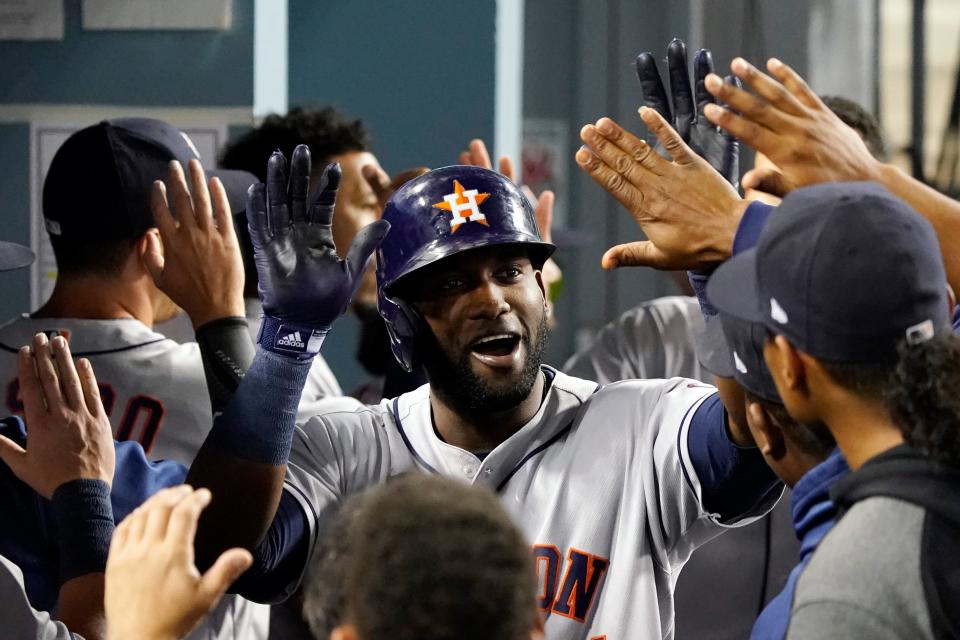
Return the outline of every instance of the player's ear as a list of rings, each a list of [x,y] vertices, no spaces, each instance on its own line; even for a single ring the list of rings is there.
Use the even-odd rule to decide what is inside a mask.
[[[780,460],[786,453],[783,435],[779,428],[759,402],[748,402],[746,410],[748,423],[757,446],[765,456],[774,460]]]
[[[547,291],[543,275],[542,269],[535,269],[534,273],[537,284],[540,290],[545,302],[546,302],[547,298]]]
[[[806,390],[806,366],[797,349],[783,335],[779,335],[767,342],[772,358],[767,359],[767,363],[775,379],[779,379],[786,389],[796,392],[802,392]],[[767,352],[765,348],[765,357],[769,357]],[[779,375],[774,374],[774,367]]]
[[[144,232],[135,242],[135,249],[137,254],[142,260],[145,254],[151,250],[151,245],[159,246],[161,253],[163,252],[163,245],[159,231],[157,228],[151,228]]]
[[[332,630],[329,637],[329,640],[359,640],[359,636],[355,627],[350,624],[345,624],[337,627]]]

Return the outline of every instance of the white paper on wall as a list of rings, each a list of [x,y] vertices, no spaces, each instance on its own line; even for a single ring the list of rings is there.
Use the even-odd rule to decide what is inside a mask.
[[[93,30],[225,30],[232,27],[232,0],[83,0],[83,29]]]
[[[0,40],[64,40],[64,0],[0,0]]]

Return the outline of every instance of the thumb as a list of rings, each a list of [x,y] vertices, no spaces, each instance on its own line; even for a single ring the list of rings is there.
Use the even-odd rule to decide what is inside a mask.
[[[781,173],[772,167],[758,167],[747,172],[741,180],[741,184],[744,189],[754,189],[780,198],[784,197],[796,187]]]
[[[378,220],[363,228],[353,240],[346,259],[347,267],[355,287],[359,284],[361,275],[365,268],[368,260],[386,235],[390,228],[390,223],[385,220]]]
[[[13,472],[18,477],[20,477],[20,471],[23,467],[26,461],[26,451],[12,440],[4,436],[0,436],[0,458]]]
[[[160,244],[160,240],[155,235],[147,234],[147,248],[143,256],[144,263],[154,283],[159,286],[164,269],[165,261]]]
[[[251,554],[248,550],[241,548],[233,548],[222,553],[212,567],[201,577],[198,592],[203,601],[207,603],[208,609],[214,607],[228,587],[234,582],[252,565],[253,559]]]
[[[652,242],[648,241],[639,241],[625,244],[617,245],[607,250],[601,258],[601,265],[605,270],[609,270],[621,267],[632,267],[643,266],[658,269],[666,269],[673,268],[667,255]]]

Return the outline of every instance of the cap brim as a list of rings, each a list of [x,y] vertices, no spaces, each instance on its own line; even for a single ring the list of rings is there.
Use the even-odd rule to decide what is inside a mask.
[[[231,213],[235,214],[245,209],[247,190],[251,185],[259,182],[258,178],[252,174],[243,171],[222,169],[217,169],[207,171],[208,177],[218,177],[224,186],[230,206]]]
[[[752,322],[763,322],[764,318],[758,288],[757,273],[756,250],[752,249],[739,254],[722,264],[710,277],[707,287],[707,298],[718,309],[735,317]]]
[[[731,351],[724,334],[719,316],[713,316],[706,319],[702,327],[697,329],[694,333],[694,338],[697,357],[702,367],[717,377],[732,378],[735,372]]]
[[[31,265],[35,259],[35,253],[29,248],[19,244],[4,241],[0,241],[0,271],[7,271],[21,268]]]

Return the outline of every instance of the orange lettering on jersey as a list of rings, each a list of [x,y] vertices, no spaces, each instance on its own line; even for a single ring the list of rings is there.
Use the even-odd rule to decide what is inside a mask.
[[[568,553],[566,572],[551,612],[581,622],[585,621],[592,606],[596,595],[599,591],[600,584],[609,564],[609,560],[571,547]]]
[[[538,585],[537,607],[543,612],[549,611],[552,607],[556,592],[558,579],[563,557],[559,549],[553,545],[535,545],[533,549]]]
[[[537,604],[539,610],[548,614],[555,614],[576,620],[583,623],[588,617],[609,564],[609,560],[571,547],[568,552],[566,563],[557,546],[551,545],[534,545],[532,549],[534,557],[538,583]],[[563,580],[558,584],[558,579],[564,564]],[[606,636],[598,636],[590,640],[598,640]]]

